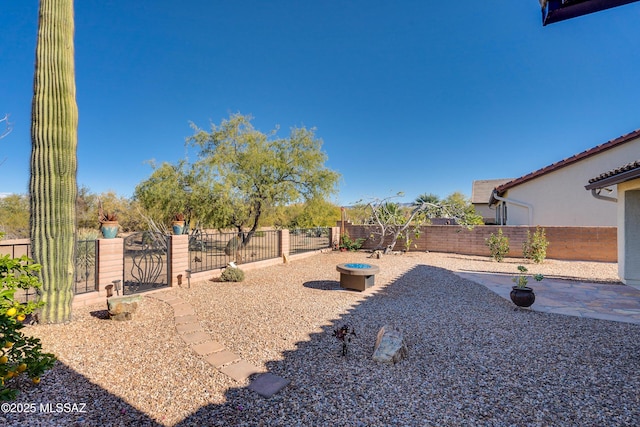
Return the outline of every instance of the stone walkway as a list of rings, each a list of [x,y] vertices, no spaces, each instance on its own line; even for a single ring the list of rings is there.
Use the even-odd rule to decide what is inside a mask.
[[[268,399],[287,385],[289,381],[273,374],[266,372],[246,361],[242,360],[240,356],[228,350],[223,344],[211,339],[210,335],[204,331],[192,306],[180,298],[166,293],[156,293],[150,296],[168,304],[173,308],[176,328],[177,332],[184,342],[199,356],[205,358],[206,362],[224,374],[239,382],[243,382],[255,374],[260,374],[252,378],[248,388]]]

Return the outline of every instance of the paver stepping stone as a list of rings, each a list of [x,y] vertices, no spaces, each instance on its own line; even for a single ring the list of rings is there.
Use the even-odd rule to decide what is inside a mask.
[[[197,316],[195,315],[183,315],[185,316],[176,317],[175,320],[175,324],[177,325],[189,323],[195,323],[199,321]]]
[[[157,294],[153,294],[152,297],[165,302],[171,300],[178,298],[178,297],[175,296],[167,293],[155,293]]]
[[[188,305],[185,301],[179,298],[175,298],[175,299],[165,301],[165,302],[173,307],[181,305]]]
[[[186,304],[183,304],[172,307],[174,308],[174,316],[177,317],[188,315],[195,315],[195,311],[194,310],[190,305]]]
[[[231,352],[227,350],[216,352],[207,357],[206,361],[213,366],[219,368],[230,363],[240,360],[240,356]]]
[[[270,398],[270,397],[278,392],[288,385],[290,381],[278,376],[268,372],[258,376],[250,383],[249,388],[251,390],[266,398]]]
[[[209,354],[221,351],[225,349],[223,345],[215,341],[208,341],[203,343],[195,345],[192,348],[198,355],[203,356],[209,355]]]
[[[188,344],[194,344],[199,343],[210,340],[210,335],[204,332],[198,331],[199,332],[181,334],[181,338]]]
[[[176,324],[176,330],[180,333],[191,333],[199,331],[202,331],[202,327],[199,322],[194,322],[190,323]]]
[[[219,368],[220,371],[235,380],[240,382],[245,380],[254,374],[261,373],[263,370],[241,359],[239,362]]]

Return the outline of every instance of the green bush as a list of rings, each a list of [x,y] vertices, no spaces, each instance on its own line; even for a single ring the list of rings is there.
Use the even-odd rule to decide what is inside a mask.
[[[221,275],[220,280],[224,282],[242,282],[244,279],[244,272],[239,268],[235,267],[228,267],[224,269]]]
[[[497,235],[492,233],[489,238],[485,239],[486,243],[489,248],[491,256],[496,262],[501,262],[508,253],[510,248],[509,245],[509,238],[503,235],[502,229],[499,229]]]
[[[362,246],[363,242],[367,239],[363,238],[359,238],[355,240],[351,240],[351,238],[346,233],[342,235],[341,240],[340,248],[344,248],[350,251],[355,251],[359,250]]]
[[[546,238],[545,229],[538,226],[532,236],[529,230],[527,230],[527,238],[523,245],[523,257],[530,260],[538,264],[543,263],[546,256],[546,250],[549,244]]]
[[[41,343],[39,339],[25,336],[20,330],[24,327],[23,322],[27,316],[43,305],[43,303],[31,301],[22,304],[15,299],[16,290],[39,290],[42,285],[36,275],[41,267],[26,256],[18,258],[12,258],[8,255],[1,255],[0,260],[0,400],[14,400],[17,395],[17,379],[24,374],[29,376],[35,385],[39,383],[41,375],[47,370],[53,367],[55,360],[55,355],[41,352]]]

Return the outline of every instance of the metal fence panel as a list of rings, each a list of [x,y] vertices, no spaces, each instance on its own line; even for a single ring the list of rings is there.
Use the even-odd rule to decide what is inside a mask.
[[[297,229],[290,230],[290,245],[289,254],[295,254],[319,250],[330,247],[330,228],[315,227],[317,228]]]
[[[190,236],[189,241],[189,265],[192,273],[222,268],[232,261],[240,263],[248,263],[281,257],[280,248],[280,233],[276,230],[266,230],[258,231],[253,235],[248,244],[244,246],[240,244],[241,238],[237,232],[213,233],[197,233]]]
[[[74,274],[75,278],[74,283],[74,293],[79,294],[97,291],[96,274],[97,265],[96,264],[96,259],[97,245],[96,240],[81,240],[77,242],[75,262],[75,270]]]

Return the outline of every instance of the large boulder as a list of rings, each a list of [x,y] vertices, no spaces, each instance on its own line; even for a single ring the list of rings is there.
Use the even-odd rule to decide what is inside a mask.
[[[134,295],[130,296],[118,296],[107,298],[107,303],[109,315],[111,319],[121,321],[133,319],[133,314],[138,310],[138,306],[142,299],[141,295]]]
[[[378,332],[373,355],[372,358],[376,361],[390,364],[394,364],[406,357],[407,349],[402,332],[396,327],[392,325],[385,325]]]

